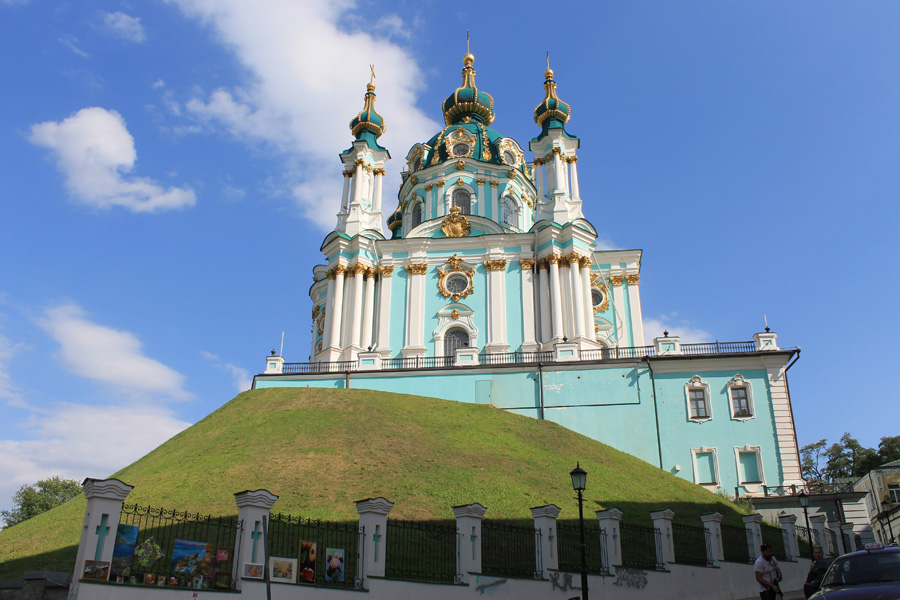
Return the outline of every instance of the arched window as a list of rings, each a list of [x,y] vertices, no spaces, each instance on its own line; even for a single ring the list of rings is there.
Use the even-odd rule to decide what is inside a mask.
[[[457,327],[447,331],[444,337],[444,356],[454,356],[456,348],[467,347],[469,343],[469,336],[466,330]]]
[[[416,227],[422,223],[423,217],[423,208],[421,202],[416,202],[413,206],[412,210],[411,219],[410,226],[411,224],[411,229]]]
[[[453,192],[452,199],[452,206],[458,206],[461,210],[461,214],[471,214],[471,205],[470,196],[467,190],[463,189],[458,189]]]
[[[517,226],[516,207],[512,200],[505,198],[502,203],[501,219],[503,224],[514,227]]]
[[[592,305],[595,307],[601,305],[604,300],[603,292],[596,288],[592,288],[591,292],[592,298]]]

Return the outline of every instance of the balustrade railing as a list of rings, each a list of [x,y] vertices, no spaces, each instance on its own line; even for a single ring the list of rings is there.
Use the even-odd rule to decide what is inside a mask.
[[[826,527],[825,532],[826,543],[825,545],[826,555],[828,556],[835,557],[839,554],[838,550],[837,537],[834,531]]]
[[[800,558],[812,559],[813,555],[812,547],[815,545],[814,540],[814,533],[812,529],[809,529],[804,526],[794,526],[797,534],[798,546]]]
[[[850,493],[854,492],[852,483],[809,482],[805,484],[785,486],[763,486],[763,492],[765,497],[774,496],[797,496],[802,492],[808,495],[818,495],[831,494]]]

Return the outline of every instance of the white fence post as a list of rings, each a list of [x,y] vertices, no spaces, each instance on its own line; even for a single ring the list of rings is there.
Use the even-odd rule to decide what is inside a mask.
[[[828,529],[834,533],[835,545],[835,550],[837,555],[841,555],[847,552],[844,548],[843,542],[843,538],[839,522],[828,522]]]
[[[535,522],[535,529],[541,531],[541,541],[538,550],[540,556],[535,558],[544,578],[549,570],[558,570],[557,531],[557,518],[562,509],[554,504],[536,507],[530,509]]]
[[[270,568],[265,562],[264,533],[267,533],[270,511],[277,500],[277,496],[264,489],[248,490],[233,494],[238,508],[238,519],[241,523],[241,528],[236,532],[235,553],[232,570],[232,576],[235,583],[235,589],[240,590],[242,585],[243,569],[244,564],[262,564],[264,569]]]
[[[657,540],[657,553],[659,557],[659,562],[664,565],[668,563],[674,563],[675,559],[674,542],[672,526],[672,520],[675,513],[669,509],[655,511],[650,513],[654,529],[658,529],[661,535]]]
[[[453,507],[453,512],[457,523],[458,537],[457,558],[457,574],[462,576],[464,582],[469,583],[469,573],[481,574],[482,568],[482,520],[487,508],[478,503]]]
[[[110,570],[117,528],[123,503],[134,487],[116,479],[102,480],[87,478],[82,484],[87,501],[82,531],[77,553],[73,578],[73,588],[77,595],[77,585],[85,571],[85,561],[98,561],[95,568],[102,568],[102,562],[106,563],[107,579]]]
[[[369,576],[385,576],[385,565],[387,530],[387,517],[394,504],[382,497],[360,500],[355,503],[359,516],[360,532],[360,546],[363,550],[363,558],[358,576],[364,583],[364,588]]]
[[[610,571],[610,567],[618,566],[622,566],[622,556],[620,526],[619,521],[623,515],[622,511],[616,508],[595,512],[601,531],[606,533],[605,540],[606,538],[608,563],[603,566]],[[604,538],[601,534],[601,544]]]
[[[779,521],[783,530],[783,534],[786,539],[785,547],[789,560],[799,560],[799,547],[796,528],[795,524],[797,519],[797,515],[788,514],[779,516]]]
[[[844,550],[846,552],[853,552],[859,550],[856,545],[852,523],[844,523],[840,525],[840,530],[843,535],[846,535],[849,542],[849,547],[845,547]]]
[[[707,557],[712,565],[718,566],[719,562],[724,561],[724,549],[722,537],[721,523],[723,516],[720,512],[701,514],[701,519],[705,530],[709,532],[709,541],[707,545]]]
[[[762,518],[761,514],[755,514],[751,515],[746,515],[742,517],[746,529],[750,530],[750,534],[747,541],[750,559],[760,556],[760,547],[762,544],[762,532],[761,528]]]
[[[826,515],[822,514],[817,514],[809,517],[809,520],[814,533],[814,546],[821,546],[825,555],[829,556],[827,539],[825,529]]]

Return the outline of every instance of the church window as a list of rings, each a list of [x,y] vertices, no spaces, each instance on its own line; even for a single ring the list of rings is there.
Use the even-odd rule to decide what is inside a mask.
[[[460,142],[455,144],[452,148],[453,155],[459,157],[463,157],[469,155],[469,145],[464,142]]]
[[[468,289],[469,283],[468,277],[460,272],[447,277],[445,284],[446,290],[452,294],[460,294],[464,292]]]
[[[736,374],[727,384],[727,391],[731,407],[732,419],[742,420],[754,418],[752,397],[750,385],[740,374]]]
[[[593,288],[591,291],[592,305],[596,307],[602,304],[604,298],[603,293],[599,289]]]
[[[421,224],[423,219],[423,211],[421,201],[414,204],[412,209],[411,220],[410,224],[411,228],[414,228]]]
[[[509,226],[517,227],[516,209],[514,204],[511,199],[505,198],[502,203],[502,223]]]
[[[505,150],[503,153],[503,158],[505,163],[511,166],[516,166],[517,162],[517,158],[515,154],[512,150]]]
[[[736,448],[738,461],[739,477],[740,484],[758,484],[762,483],[761,474],[762,470],[759,458],[759,448],[747,446],[743,448]]]
[[[690,420],[698,422],[708,420],[712,418],[711,412],[709,388],[708,384],[702,381],[699,375],[695,375],[685,386],[685,392],[687,403],[688,416]]]
[[[461,214],[471,214],[471,203],[470,196],[467,190],[463,189],[458,189],[453,192],[452,201],[452,206],[459,206]]]
[[[469,336],[466,330],[457,327],[447,331],[444,338],[444,356],[454,356],[457,348],[467,347],[469,343]]]
[[[701,447],[692,449],[695,469],[694,474],[695,483],[702,485],[718,485],[719,481],[717,463],[716,448],[711,448]]]

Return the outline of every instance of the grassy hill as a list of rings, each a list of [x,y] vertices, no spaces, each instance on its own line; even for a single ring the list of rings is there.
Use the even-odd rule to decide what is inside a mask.
[[[355,500],[382,495],[396,504],[390,516],[411,519],[452,519],[451,506],[479,502],[488,508],[485,519],[530,519],[529,507],[553,503],[563,508],[560,519],[578,518],[568,473],[578,460],[587,472],[586,517],[593,510],[616,507],[624,511],[626,521],[649,525],[648,511],[671,507],[678,520],[699,524],[699,514],[718,510],[728,522],[739,523],[740,507],[634,457],[547,421],[540,421],[484,406],[416,396],[367,391],[284,388],[247,391],[113,476],[135,487],[127,502],[215,515],[236,514],[233,493],[263,487],[280,497],[273,511],[329,520],[356,520]],[[19,579],[26,570],[72,571],[86,502],[83,496],[0,533],[0,580]]]

